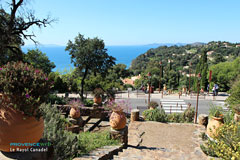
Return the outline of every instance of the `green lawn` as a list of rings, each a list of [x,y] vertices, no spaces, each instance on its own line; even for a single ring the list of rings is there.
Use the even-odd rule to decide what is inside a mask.
[[[100,148],[104,146],[118,145],[121,143],[117,140],[111,140],[110,137],[110,133],[107,131],[103,131],[105,132],[94,132],[96,133],[90,132],[83,132],[78,135],[79,143],[81,147],[82,148],[80,153],[81,155],[89,153],[89,152],[98,148]]]

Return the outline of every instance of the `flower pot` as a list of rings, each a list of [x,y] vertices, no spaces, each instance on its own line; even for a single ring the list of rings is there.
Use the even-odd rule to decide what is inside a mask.
[[[80,110],[78,108],[72,107],[70,111],[70,117],[76,119],[80,117]]]
[[[44,129],[44,122],[42,118],[39,118],[41,119],[37,121],[35,117],[28,117],[26,116],[21,112],[14,110],[13,108],[0,106],[0,149],[1,151],[10,152],[10,148],[13,149],[19,148],[22,149],[30,148],[30,146],[10,146],[10,143],[36,143],[41,139]]]
[[[102,98],[100,97],[94,97],[94,103],[98,104],[99,105],[103,104],[102,103]]]
[[[207,133],[210,137],[214,137],[212,136],[217,135],[216,131],[219,127],[223,125],[223,118],[213,117],[210,119],[209,120],[207,127]]]
[[[240,113],[238,114],[239,113],[235,113],[234,117],[234,121],[239,122],[240,122]]]
[[[113,129],[118,130],[123,129],[126,125],[126,118],[124,113],[121,109],[120,111],[113,111],[110,117],[110,125]]]

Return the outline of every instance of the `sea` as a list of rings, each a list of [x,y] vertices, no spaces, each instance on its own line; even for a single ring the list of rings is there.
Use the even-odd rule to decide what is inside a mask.
[[[37,48],[48,56],[50,61],[55,63],[56,67],[52,71],[66,72],[74,68],[74,66],[71,62],[71,59],[69,53],[65,50],[65,46],[48,45],[44,46],[43,45],[38,47],[34,46],[23,46],[22,49],[25,53],[30,49],[35,49]],[[116,58],[116,64],[120,63],[124,64],[129,68],[133,59],[149,50],[149,49],[158,47],[160,45],[154,44],[150,45],[146,45],[126,46],[106,46],[108,54]]]

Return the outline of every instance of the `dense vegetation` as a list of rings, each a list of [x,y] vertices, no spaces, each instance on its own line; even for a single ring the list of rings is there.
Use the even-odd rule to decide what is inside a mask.
[[[199,43],[195,44],[191,44],[183,46],[173,46],[169,47],[165,46],[161,46],[155,49],[149,49],[146,53],[142,54],[132,61],[130,69],[135,75],[142,74],[142,79],[136,82],[136,87],[140,87],[141,85],[146,84],[146,80],[144,78],[148,72],[152,72],[152,79],[151,83],[156,89],[158,86],[160,75],[160,61],[162,62],[163,76],[161,80],[162,83],[161,88],[165,83],[167,86],[167,88],[171,88],[176,89],[182,87],[183,85],[188,86],[188,78],[189,70],[191,74],[196,74],[200,73],[202,78],[200,83],[201,87],[206,90],[209,83],[208,79],[209,69],[213,70],[212,79],[212,83],[218,83],[220,86],[220,90],[225,91],[229,90],[229,83],[235,78],[230,78],[225,74],[218,72],[223,69],[227,72],[235,73],[231,75],[231,76],[236,78],[235,74],[239,74],[240,66],[234,60],[240,55],[240,47],[236,44],[231,43],[227,42],[210,42],[207,44],[203,44]],[[196,80],[191,79],[191,86],[196,90]],[[235,66],[231,68],[229,64],[234,62]],[[225,77],[221,77],[219,74],[223,75]],[[228,66],[228,70],[224,67]],[[213,84],[209,85],[212,86]]]
[[[144,119],[148,121],[166,122],[175,123],[192,123],[194,119],[194,115],[195,113],[194,108],[190,108],[186,109],[183,113],[178,113],[166,114],[164,110],[165,109],[159,108],[161,109],[156,108],[154,109],[149,109],[144,111],[143,114]]]

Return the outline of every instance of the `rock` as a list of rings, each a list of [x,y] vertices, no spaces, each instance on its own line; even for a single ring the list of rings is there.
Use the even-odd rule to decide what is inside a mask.
[[[198,117],[198,124],[202,125],[207,126],[208,122],[208,115],[204,114],[200,114]]]
[[[123,146],[127,146],[128,142],[128,128],[126,125],[126,127],[120,130],[116,130],[112,128],[111,127],[110,134],[111,139],[116,139],[121,140],[119,141],[125,145]]]

